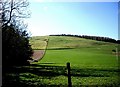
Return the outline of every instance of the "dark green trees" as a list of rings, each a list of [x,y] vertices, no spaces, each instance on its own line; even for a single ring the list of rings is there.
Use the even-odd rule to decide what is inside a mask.
[[[28,2],[25,0],[4,0],[4,2],[2,2],[2,60],[3,68],[7,66],[11,66],[24,65],[29,64],[29,62],[27,60],[31,58],[33,51],[32,53],[32,49],[29,43],[29,37],[23,22],[20,20],[23,18],[25,18],[29,16],[29,14],[25,8],[28,6]]]
[[[3,56],[2,54],[3,60],[2,58],[3,62],[3,66],[7,66],[7,65],[11,66],[11,65],[13,66],[16,65],[14,66],[19,65],[23,65],[28,64],[27,60],[32,56],[32,50],[30,45],[29,44],[29,36],[28,38],[27,34],[25,30],[23,31],[19,31],[21,30],[17,29],[12,25],[8,26],[6,26],[2,28],[2,50]]]

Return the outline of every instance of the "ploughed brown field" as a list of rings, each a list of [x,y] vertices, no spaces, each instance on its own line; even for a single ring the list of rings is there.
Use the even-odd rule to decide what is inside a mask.
[[[34,50],[33,57],[32,55],[33,60],[37,61],[41,59],[42,59],[42,58],[44,55],[45,50]]]

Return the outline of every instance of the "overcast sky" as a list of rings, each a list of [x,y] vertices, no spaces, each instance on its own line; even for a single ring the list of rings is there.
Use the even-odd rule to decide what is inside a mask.
[[[55,34],[73,34],[82,35],[101,36],[108,37],[116,39],[118,39],[118,4],[117,0],[113,2],[77,2],[77,0],[73,2],[72,0],[70,1],[72,2],[67,1],[61,2],[50,0],[44,1],[46,0],[29,0],[30,3],[29,8],[30,9],[32,13],[30,18],[24,21],[28,23],[28,31],[30,31],[32,35],[33,36],[37,36]]]

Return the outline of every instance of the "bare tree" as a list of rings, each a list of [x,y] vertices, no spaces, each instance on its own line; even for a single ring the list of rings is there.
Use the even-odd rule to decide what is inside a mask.
[[[3,0],[2,3],[2,19],[3,25],[2,26],[8,25],[13,22],[16,21],[20,21],[22,17],[23,18],[28,18],[30,16],[30,12],[27,8],[29,4],[27,1],[28,0]]]
[[[2,26],[2,1],[0,0],[0,30]]]

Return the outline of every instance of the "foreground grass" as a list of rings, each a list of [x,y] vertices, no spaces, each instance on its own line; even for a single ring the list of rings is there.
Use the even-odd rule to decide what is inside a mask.
[[[31,64],[31,66],[21,67],[23,68],[18,68],[14,69],[18,72],[19,70],[19,73],[13,73],[8,77],[16,78],[9,81],[12,81],[14,83],[19,82],[19,84],[24,84],[27,86],[21,86],[24,87],[54,87],[52,86],[59,87],[67,87],[68,83],[67,82],[67,71],[66,66],[57,66],[53,63],[42,63],[40,64]],[[104,86],[111,87],[109,86],[115,87],[119,87],[118,76],[118,70],[116,69],[107,69],[103,68],[99,69],[89,68],[72,68],[71,66],[72,86],[78,87],[79,86],[90,86],[94,87],[98,86],[102,87]],[[17,80],[16,77],[20,79]],[[19,77],[18,76],[19,74]]]
[[[41,65],[58,66],[62,66],[66,67],[66,63],[69,62],[71,63],[71,67],[72,81],[72,85],[77,87],[81,85],[85,85],[88,86],[92,85],[97,86],[118,86],[118,81],[119,83],[118,76],[118,62],[115,55],[109,54],[111,53],[105,54],[106,53],[101,53],[101,51],[92,52],[94,51],[90,50],[92,51],[88,51],[88,49],[83,49],[82,51],[79,49],[70,49],[68,50],[47,50],[47,52],[43,60],[38,62],[37,64]],[[63,82],[63,79],[57,79],[53,77],[55,80],[56,81],[58,81],[58,83],[56,83],[53,82],[55,81],[51,79],[53,83],[52,84],[60,85],[59,83],[62,82]],[[63,74],[60,77],[62,78],[66,78],[64,81],[63,85],[65,85],[67,80],[66,81],[67,77]],[[56,69],[56,71],[60,72],[60,69]],[[60,76],[57,76],[55,77],[59,77]]]

